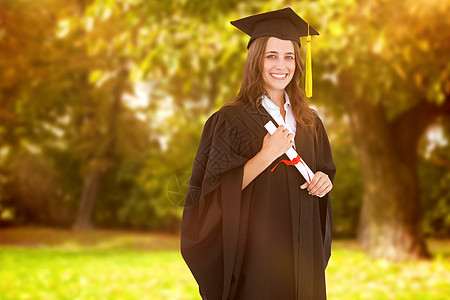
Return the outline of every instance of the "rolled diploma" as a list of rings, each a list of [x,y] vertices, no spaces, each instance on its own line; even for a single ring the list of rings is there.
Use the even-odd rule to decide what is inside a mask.
[[[302,163],[299,163],[295,164],[295,166],[308,183],[309,184],[314,176],[314,174],[311,170],[303,160],[301,157],[300,159]],[[271,120],[264,125],[264,126],[271,136],[276,130],[277,129]],[[298,154],[295,149],[291,147],[286,153],[285,151],[285,153],[291,161],[295,158],[296,158]]]

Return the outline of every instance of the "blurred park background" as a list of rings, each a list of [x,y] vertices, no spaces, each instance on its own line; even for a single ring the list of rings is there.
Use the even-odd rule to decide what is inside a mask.
[[[203,125],[208,117],[238,93],[249,38],[230,25],[229,21],[253,14],[290,6],[321,33],[312,40],[314,93],[310,103],[319,113],[326,126],[338,171],[332,192],[334,235],[336,241],[327,274],[329,299],[449,299],[450,285],[450,0],[366,0],[267,1],[129,0],[0,0],[0,299],[198,299],[195,283],[178,252],[178,235],[184,197]]]

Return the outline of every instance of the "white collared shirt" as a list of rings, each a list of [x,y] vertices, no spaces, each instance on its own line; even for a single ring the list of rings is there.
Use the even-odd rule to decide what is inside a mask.
[[[285,119],[284,121],[282,116],[280,108],[269,98],[265,95],[262,96],[262,105],[271,116],[275,120],[279,126],[282,125],[289,130],[289,132],[293,134],[293,141],[296,133],[296,127],[297,123],[293,115],[291,107],[290,100],[286,92],[285,93],[285,101],[284,108],[286,112]],[[295,149],[295,143],[294,146]]]

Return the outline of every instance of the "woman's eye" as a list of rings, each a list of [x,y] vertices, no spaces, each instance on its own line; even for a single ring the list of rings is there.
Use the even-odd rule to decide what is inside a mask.
[[[290,60],[294,60],[295,58],[292,56],[287,56],[286,59]]]
[[[274,55],[268,55],[267,58],[271,59],[275,59],[277,57]]]

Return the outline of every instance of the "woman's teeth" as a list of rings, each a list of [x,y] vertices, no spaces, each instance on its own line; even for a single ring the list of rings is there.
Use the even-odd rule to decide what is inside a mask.
[[[288,75],[286,74],[273,74],[271,73],[270,75],[276,78],[280,78],[278,79],[284,78]]]

